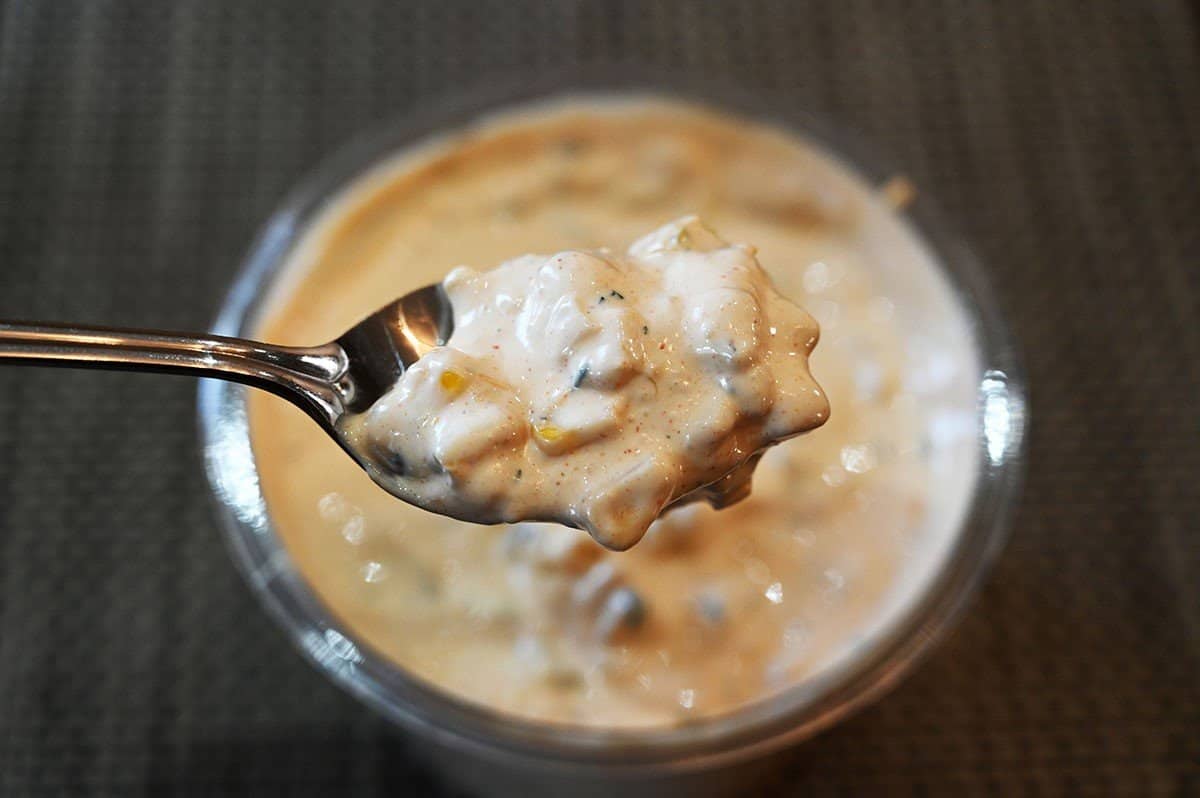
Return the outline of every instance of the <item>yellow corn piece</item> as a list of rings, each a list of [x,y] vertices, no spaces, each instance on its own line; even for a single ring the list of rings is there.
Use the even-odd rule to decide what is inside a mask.
[[[565,435],[564,431],[558,427],[550,424],[544,424],[534,428],[535,434],[542,440],[548,443],[554,443],[562,440]]]
[[[456,396],[464,390],[468,379],[463,375],[457,372],[450,370],[444,370],[439,377],[439,383],[443,390],[451,396]]]

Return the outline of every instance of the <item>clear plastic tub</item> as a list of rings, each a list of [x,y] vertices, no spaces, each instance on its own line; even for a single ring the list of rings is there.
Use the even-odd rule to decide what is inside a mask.
[[[552,789],[563,778],[577,791],[623,783],[623,792],[640,786],[656,792],[675,785],[690,794],[732,791],[746,787],[746,770],[714,779],[712,769],[754,763],[835,723],[882,695],[908,673],[960,614],[1001,545],[1022,469],[1025,405],[1018,359],[980,264],[923,193],[903,212],[906,220],[935,255],[970,326],[979,365],[971,387],[977,399],[977,478],[965,517],[940,570],[902,618],[852,659],[765,700],[728,715],[670,728],[618,731],[552,726],[521,720],[469,704],[409,676],[402,668],[363,645],[319,601],[292,564],[273,528],[259,484],[251,445],[243,388],[225,382],[202,382],[199,396],[200,427],[208,475],[235,561],[266,608],[312,662],[329,678],[427,744],[452,778],[487,793],[528,793],[533,787]],[[896,174],[846,132],[770,98],[667,78],[650,81],[610,69],[598,73],[565,77],[459,100],[381,129],[354,142],[317,169],[283,204],[267,223],[223,305],[213,332],[250,337],[258,324],[264,299],[299,238],[335,194],[374,164],[421,139],[459,127],[482,114],[541,98],[582,93],[646,90],[691,100],[786,127],[852,166],[863,179],[875,185]]]

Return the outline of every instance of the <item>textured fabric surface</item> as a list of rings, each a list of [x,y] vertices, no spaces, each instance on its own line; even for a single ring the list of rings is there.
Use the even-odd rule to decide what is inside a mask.
[[[1200,51],[1195,11],[1178,2],[1004,0],[672,3],[662,2],[108,2],[6,2],[0,11],[0,316],[184,328],[206,326],[259,222],[315,161],[367,125],[511,70],[550,71],[582,62],[631,60],[765,88],[864,131],[948,207],[982,253],[1024,352],[1032,390],[1031,466],[1010,544],[974,608],[948,643],[886,700],[801,748],[777,789],[781,795],[1200,795]],[[0,380],[0,795],[437,795],[437,779],[400,737],[308,666],[260,610],[229,562],[209,508],[194,435],[194,383],[184,378],[5,368]]]

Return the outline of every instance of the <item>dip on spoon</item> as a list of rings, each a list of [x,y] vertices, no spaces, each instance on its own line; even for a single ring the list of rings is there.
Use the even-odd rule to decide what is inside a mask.
[[[372,477],[389,491],[414,504],[445,515],[478,522],[552,521],[587,530],[601,545],[621,551],[635,544],[654,520],[671,504],[703,498],[718,508],[745,497],[756,458],[766,447],[819,426],[828,417],[829,403],[809,372],[808,358],[819,337],[814,318],[778,294],[748,245],[729,245],[693,217],[683,217],[641,238],[625,253],[569,251],[550,256],[526,255],[484,273],[460,266],[441,283],[453,309],[454,331],[447,343],[424,354],[368,412],[348,418],[343,432],[356,450],[369,453]]]

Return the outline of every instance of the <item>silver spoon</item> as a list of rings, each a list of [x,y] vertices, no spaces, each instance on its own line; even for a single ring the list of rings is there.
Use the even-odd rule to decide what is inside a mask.
[[[347,424],[393,387],[405,370],[426,352],[448,341],[454,326],[452,306],[439,285],[431,285],[408,294],[376,311],[331,343],[313,347],[286,347],[235,338],[150,331],[76,327],[71,325],[0,322],[0,363],[178,373],[229,380],[269,390],[287,399],[306,411],[373,477],[380,476],[372,453],[358,446],[346,435]]]

